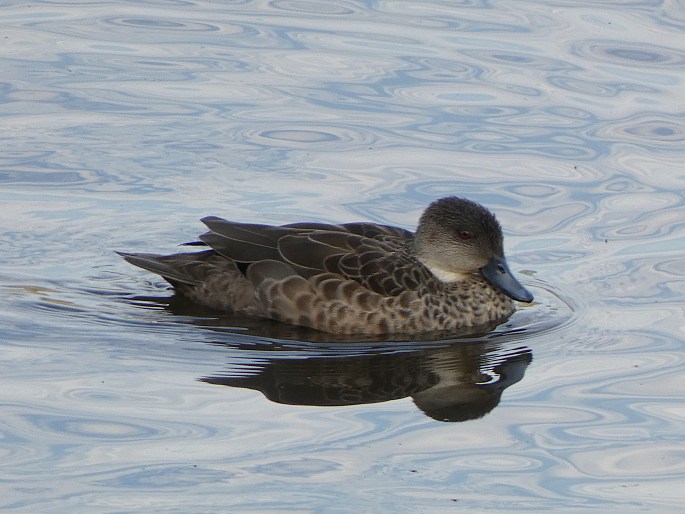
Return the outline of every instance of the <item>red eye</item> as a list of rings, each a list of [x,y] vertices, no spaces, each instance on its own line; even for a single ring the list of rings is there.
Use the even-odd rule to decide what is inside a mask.
[[[471,232],[466,230],[461,230],[463,231],[459,232],[459,236],[461,240],[468,240],[472,238],[472,234]]]

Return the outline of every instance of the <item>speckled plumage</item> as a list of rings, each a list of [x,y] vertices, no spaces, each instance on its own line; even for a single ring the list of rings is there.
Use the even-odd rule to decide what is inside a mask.
[[[404,229],[369,223],[353,223],[338,225],[303,223],[279,226],[236,223],[213,217],[203,219],[209,230],[199,238],[210,250],[164,256],[134,253],[121,253],[128,262],[160,275],[173,285],[176,291],[196,303],[220,310],[245,313],[338,334],[415,334],[431,332],[460,333],[489,328],[509,317],[515,309],[510,297],[531,302],[532,296],[510,274],[503,256],[501,230],[494,216],[479,204],[452,196],[437,201],[428,207],[421,218],[416,235]]]

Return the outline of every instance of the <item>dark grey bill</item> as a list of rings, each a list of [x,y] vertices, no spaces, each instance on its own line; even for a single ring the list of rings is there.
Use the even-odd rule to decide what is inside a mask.
[[[531,302],[534,296],[522,285],[517,281],[510,270],[504,257],[492,257],[485,267],[480,268],[480,272],[489,283],[499,289],[514,300],[525,302]]]

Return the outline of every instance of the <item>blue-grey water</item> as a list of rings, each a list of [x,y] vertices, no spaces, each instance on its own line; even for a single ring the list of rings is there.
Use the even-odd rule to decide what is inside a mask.
[[[685,314],[685,7],[679,1],[296,1],[60,1],[2,2],[0,32],[0,510],[30,512],[265,512],[633,511],[678,512],[685,506]],[[170,293],[162,279],[126,264],[113,251],[173,252],[204,230],[198,220],[206,215],[263,223],[368,220],[411,228],[428,202],[455,193],[491,207],[503,224],[508,262],[537,297],[489,336],[475,340],[420,342],[344,342],[237,318],[217,319],[169,304]]]

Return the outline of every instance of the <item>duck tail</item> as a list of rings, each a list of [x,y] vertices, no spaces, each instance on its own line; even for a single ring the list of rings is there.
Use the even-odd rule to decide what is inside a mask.
[[[166,256],[146,253],[139,253],[117,252],[117,253],[131,264],[159,275],[173,285],[177,283],[181,283],[193,286],[201,283],[197,278],[193,278],[187,271],[188,260],[187,256],[192,255],[194,260],[201,260],[197,257],[202,257],[204,253],[213,254],[213,251],[201,252],[193,254],[179,254]]]

